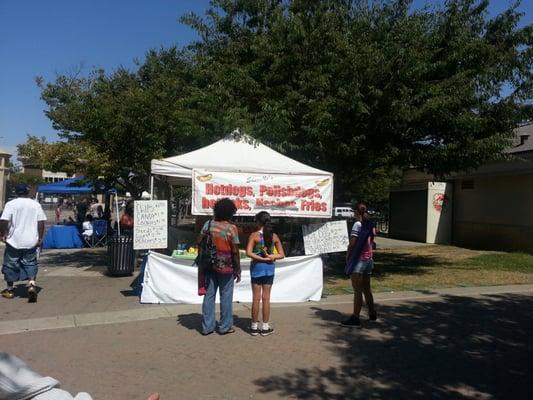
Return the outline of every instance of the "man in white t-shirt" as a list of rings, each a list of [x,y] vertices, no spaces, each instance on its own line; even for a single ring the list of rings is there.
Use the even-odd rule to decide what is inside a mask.
[[[2,297],[10,299],[15,297],[13,282],[28,280],[28,300],[33,303],[37,301],[37,289],[35,280],[37,275],[37,252],[41,245],[44,233],[44,223],[46,217],[40,204],[36,201],[28,198],[28,187],[24,184],[18,184],[15,188],[18,198],[7,202],[0,218],[0,239],[6,242],[2,272],[7,285],[6,289],[1,292]]]

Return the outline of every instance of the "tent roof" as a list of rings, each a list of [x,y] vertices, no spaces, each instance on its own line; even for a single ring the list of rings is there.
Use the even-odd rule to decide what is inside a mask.
[[[192,169],[200,169],[216,171],[281,174],[308,175],[322,175],[331,176],[333,173],[314,168],[285,156],[262,144],[256,140],[246,135],[235,133],[210,145],[188,153],[159,160],[151,160],[151,172],[155,175],[162,175],[177,178],[185,178],[190,180],[192,176]]]
[[[37,191],[40,193],[58,193],[56,194],[65,193],[69,193],[73,194],[78,193],[92,193],[94,190],[92,185],[88,184],[80,185],[80,181],[85,177],[76,177],[74,178],[68,179],[58,182],[51,183],[46,185],[39,185]]]

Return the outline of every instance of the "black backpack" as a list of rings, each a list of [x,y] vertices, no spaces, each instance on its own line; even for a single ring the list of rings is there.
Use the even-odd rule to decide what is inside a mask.
[[[218,263],[217,252],[210,230],[211,223],[212,221],[210,220],[207,228],[207,232],[202,234],[202,238],[200,242],[199,249],[199,253],[195,260],[195,264],[199,267],[205,271],[212,271]]]

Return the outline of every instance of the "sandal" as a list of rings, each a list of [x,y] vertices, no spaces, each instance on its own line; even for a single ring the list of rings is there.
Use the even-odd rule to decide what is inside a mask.
[[[217,332],[221,335],[225,335],[230,334],[235,332],[236,331],[232,328],[228,329],[227,331],[221,332]]]

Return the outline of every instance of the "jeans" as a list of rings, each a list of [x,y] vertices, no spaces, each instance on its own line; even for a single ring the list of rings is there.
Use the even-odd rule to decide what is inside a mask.
[[[29,249],[17,249],[6,243],[2,271],[5,281],[11,283],[35,278],[37,274],[37,249],[36,247]]]
[[[215,312],[215,299],[218,287],[220,291],[220,321],[218,327],[218,331],[223,333],[232,328],[233,324],[232,304],[234,283],[234,279],[233,274],[222,274],[210,273],[206,275],[207,289],[203,300],[202,311],[202,332],[206,334],[214,331],[216,327]]]

